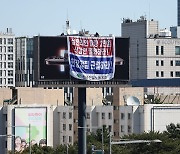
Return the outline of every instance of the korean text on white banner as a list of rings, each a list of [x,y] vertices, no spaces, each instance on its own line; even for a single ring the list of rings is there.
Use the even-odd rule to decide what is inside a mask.
[[[110,80],[114,77],[115,69],[115,38],[113,37],[88,37],[82,36],[84,37],[76,36],[70,36],[67,38],[68,46],[69,61],[70,69],[70,74],[75,78],[83,80],[93,81],[97,81]]]

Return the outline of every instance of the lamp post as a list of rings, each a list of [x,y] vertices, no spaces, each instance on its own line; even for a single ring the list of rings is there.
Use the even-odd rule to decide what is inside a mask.
[[[110,138],[110,154],[111,154],[111,145],[115,144],[113,145],[117,144],[115,145],[120,144],[130,144],[143,143],[153,143],[151,142],[156,143],[161,143],[162,141],[158,139],[152,140],[123,140],[122,142],[122,140],[115,142],[111,141],[111,135]]]
[[[82,128],[86,129],[91,128],[98,128],[102,130],[102,154],[104,154],[104,138],[103,129],[103,125],[102,127],[98,127],[95,126],[91,127],[78,127],[78,129],[82,129]],[[85,148],[86,148],[86,147],[85,146]]]

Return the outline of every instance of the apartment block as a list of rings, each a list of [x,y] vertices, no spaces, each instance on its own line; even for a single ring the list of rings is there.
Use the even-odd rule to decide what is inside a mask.
[[[7,31],[5,32],[0,32],[0,87],[15,87],[15,37],[13,33],[11,28],[7,28]]]

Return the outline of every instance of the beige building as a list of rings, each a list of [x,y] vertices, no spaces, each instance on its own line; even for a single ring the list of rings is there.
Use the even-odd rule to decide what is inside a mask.
[[[16,100],[14,104],[11,104],[12,101],[2,104],[0,115],[0,121],[6,125],[0,127],[1,134],[7,134],[9,135],[14,133],[12,127],[8,127],[14,125],[15,113],[17,108],[38,108],[43,107],[47,108],[47,136],[48,142],[47,144],[54,147],[60,144],[73,144],[78,138],[78,88],[73,88],[70,93],[63,89],[50,89],[21,87],[14,89],[8,89],[8,95],[1,98],[2,103],[6,97],[11,100],[16,94]],[[104,93],[102,88],[86,88],[86,123],[87,131],[93,132],[100,128],[101,130],[104,125],[112,133],[114,137],[118,138],[123,133],[120,133],[121,129],[121,121],[120,117],[121,115],[120,110],[123,105],[127,106],[130,102],[131,106],[132,100],[128,98],[134,97],[138,100],[138,105],[143,105],[144,99],[144,95],[143,88],[123,87],[118,88],[111,88]],[[2,137],[7,141],[7,145],[2,143],[2,148],[6,149],[12,149],[12,138]],[[6,89],[0,89],[1,94],[6,93]],[[65,98],[70,100],[71,103],[69,105],[65,99]],[[130,133],[135,130],[132,129],[126,133]],[[136,101],[134,101],[135,105],[137,103]],[[133,128],[131,123],[131,128]],[[129,110],[127,114],[130,112]]]

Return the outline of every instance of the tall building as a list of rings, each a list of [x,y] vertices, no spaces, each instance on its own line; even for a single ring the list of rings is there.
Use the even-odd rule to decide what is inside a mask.
[[[153,21],[155,20],[148,21],[142,16],[140,19],[134,22],[132,20],[128,19],[124,19],[124,20],[122,24],[122,37],[130,37],[130,79],[133,80],[151,79],[155,79],[154,82],[156,83],[159,81],[156,79],[179,79],[180,77],[180,39],[176,38],[171,38],[171,32],[166,29],[160,30],[159,29],[158,21]],[[178,86],[178,80],[176,80]]]
[[[177,18],[178,26],[180,26],[180,0],[177,0],[177,15],[178,17]]]
[[[0,32],[0,87],[15,87],[15,37],[13,33],[11,28],[7,28],[7,32],[4,33]]]
[[[18,37],[14,40],[16,40],[16,87],[32,87],[34,83],[33,78],[33,44],[33,38],[23,37]]]

